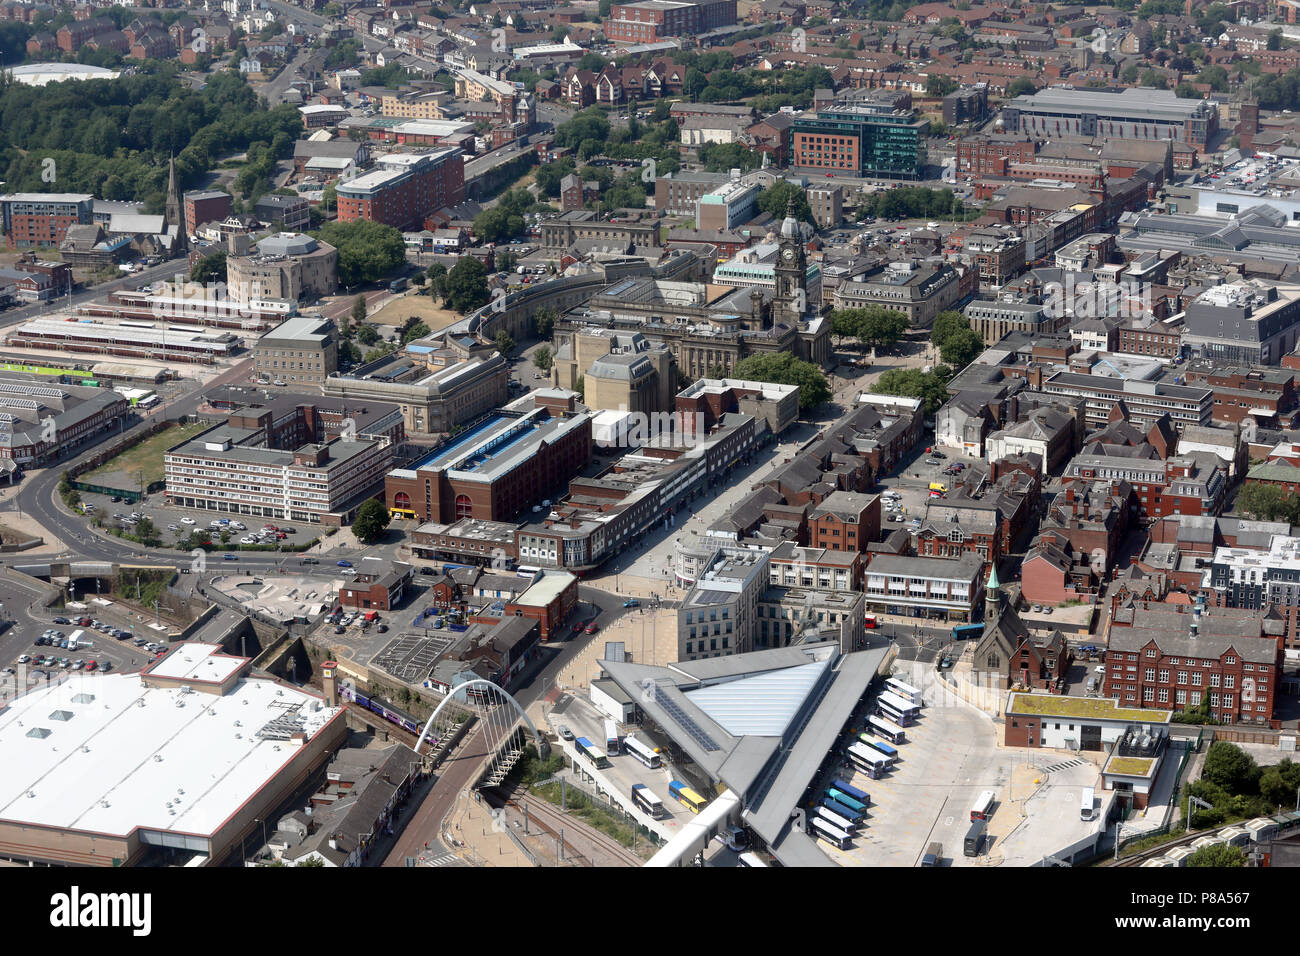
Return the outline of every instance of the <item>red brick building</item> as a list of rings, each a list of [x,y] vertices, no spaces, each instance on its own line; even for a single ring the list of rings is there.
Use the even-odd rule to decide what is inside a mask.
[[[1010,135],[966,137],[957,144],[957,175],[970,177],[988,175],[1007,176],[1012,163],[1030,163],[1037,152],[1037,143],[1030,138]]]
[[[609,41],[638,44],[653,43],[667,38],[693,36],[736,24],[736,0],[686,0],[682,2],[665,2],[661,0],[639,0],[631,3],[614,4],[604,22],[604,33]]]
[[[354,577],[340,588],[339,601],[342,606],[370,610],[390,610],[400,604],[406,588],[412,581],[413,570],[410,565],[394,562],[379,569],[370,570],[370,564],[384,565],[384,562],[365,561]]]
[[[365,219],[384,223],[400,229],[422,228],[427,218],[442,209],[460,204],[464,199],[463,155],[459,149],[449,148],[426,153],[393,153],[380,159],[376,170],[337,186],[338,220],[344,222]]]
[[[232,213],[233,198],[230,194],[217,190],[188,192],[184,194],[185,222],[188,235],[193,235],[199,226],[207,223],[224,221]]]
[[[1272,724],[1277,682],[1283,660],[1280,620],[1265,619],[1261,612],[1190,604],[1175,604],[1132,601],[1113,612],[1102,693],[1126,707],[1184,710],[1208,703],[1210,716],[1228,723]]]
[[[880,534],[881,508],[879,496],[837,490],[810,511],[808,522],[810,547],[838,551],[863,551],[868,542],[877,540]]]
[[[495,521],[508,520],[545,499],[560,499],[569,481],[591,458],[591,417],[588,413],[553,419],[544,407],[522,414],[501,412],[471,430],[449,439],[413,467],[392,470],[385,479],[385,499],[389,508],[420,520],[448,523],[464,518]]]

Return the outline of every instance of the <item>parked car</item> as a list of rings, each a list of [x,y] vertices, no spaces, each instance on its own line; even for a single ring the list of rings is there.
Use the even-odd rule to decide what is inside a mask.
[[[571,741],[575,739],[575,735],[573,733],[566,725],[559,725],[557,728],[557,732],[561,738],[567,741]]]
[[[196,524],[196,519],[187,516],[180,519],[182,524],[188,525],[192,525]]]
[[[341,568],[352,568],[353,564],[349,561],[345,560],[339,560],[336,565]]]
[[[63,625],[68,625],[72,622],[68,618],[64,617],[56,617],[53,619],[53,623]]]
[[[598,632],[598,624],[594,621],[587,625],[585,629],[585,633],[589,635]]]

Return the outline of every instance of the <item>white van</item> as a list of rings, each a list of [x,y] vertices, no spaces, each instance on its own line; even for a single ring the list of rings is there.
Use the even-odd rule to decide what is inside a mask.
[[[1095,799],[1094,788],[1088,787],[1082,790],[1080,806],[1081,821],[1090,821],[1094,819],[1096,812],[1094,806]]]

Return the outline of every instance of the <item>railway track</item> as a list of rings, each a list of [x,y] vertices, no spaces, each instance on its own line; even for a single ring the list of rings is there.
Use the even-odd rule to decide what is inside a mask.
[[[553,836],[558,836],[560,829],[565,830],[566,856],[570,854],[570,836],[576,832],[581,833],[584,839],[621,863],[638,868],[645,862],[609,836],[562,812],[551,804],[532,795],[515,791],[505,801],[507,805],[521,813],[527,808],[530,825],[534,824]],[[586,854],[576,853],[590,865],[596,865]]]
[[[1194,831],[1182,837],[1167,842],[1116,861],[1105,864],[1116,867],[1132,867],[1139,866],[1147,860],[1165,855],[1171,850],[1181,846],[1187,845],[1199,838],[1214,834],[1215,829],[1211,829]]]

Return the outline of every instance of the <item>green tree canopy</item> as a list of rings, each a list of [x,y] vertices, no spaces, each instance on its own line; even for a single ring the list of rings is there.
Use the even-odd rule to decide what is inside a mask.
[[[940,365],[927,374],[919,369],[892,369],[884,373],[871,388],[872,393],[914,398],[923,400],[926,415],[932,415],[948,400],[947,383],[954,371],[946,365]]]
[[[812,223],[813,219],[811,208],[808,202],[806,192],[802,187],[782,180],[762,190],[758,198],[758,207],[778,219],[783,219],[787,214],[790,201],[794,201],[794,217],[800,221]]]
[[[812,408],[828,400],[831,396],[830,386],[822,370],[814,364],[797,359],[790,352],[751,355],[735,365],[733,374],[736,378],[773,383],[799,386],[799,403],[801,411]]]
[[[352,529],[358,540],[364,544],[373,544],[382,538],[391,520],[391,514],[382,501],[372,498],[362,504],[352,525]]]
[[[470,312],[486,304],[489,300],[489,293],[487,283],[487,270],[479,260],[472,256],[466,256],[458,261],[446,276],[445,283],[445,301],[449,308],[464,313]]]
[[[369,220],[357,220],[348,222],[328,222],[312,236],[336,248],[338,252],[338,273],[340,282],[347,287],[377,281],[391,273],[405,263],[405,245],[400,231],[394,227]]]
[[[1215,844],[1200,848],[1184,860],[1184,866],[1201,868],[1208,867],[1244,867],[1246,863],[1246,854],[1241,848],[1225,844]]]
[[[940,347],[940,355],[943,362],[952,367],[959,370],[970,364],[984,349],[983,341],[979,334],[968,328],[955,330],[944,342]]]
[[[214,282],[225,282],[227,277],[227,252],[222,250],[203,256],[190,270],[190,279],[195,282],[209,283]]]
[[[1202,776],[1206,780],[1232,793],[1241,793],[1254,790],[1260,775],[1260,771],[1254,759],[1240,747],[1226,741],[1214,741],[1207,752]]]
[[[549,372],[553,364],[554,355],[553,350],[549,345],[541,345],[533,351],[531,362],[542,372]]]

